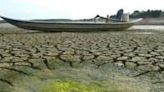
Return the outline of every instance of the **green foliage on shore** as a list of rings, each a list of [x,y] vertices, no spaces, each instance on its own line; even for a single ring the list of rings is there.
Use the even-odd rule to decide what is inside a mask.
[[[161,10],[151,10],[143,11],[135,10],[130,16],[130,17],[135,18],[140,18],[151,17],[155,17],[153,18],[157,17],[160,17],[162,12]]]
[[[146,11],[142,11],[136,10],[131,14],[130,15],[131,18],[149,18],[147,17],[151,18],[155,18],[163,16],[163,14],[162,10],[149,10],[149,9]],[[109,17],[113,18],[116,18],[116,15],[112,15]]]

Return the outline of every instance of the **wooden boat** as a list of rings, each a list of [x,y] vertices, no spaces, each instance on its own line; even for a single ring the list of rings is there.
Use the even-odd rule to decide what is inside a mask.
[[[128,22],[122,22],[114,21],[116,22],[111,21],[107,22],[103,21],[96,21],[98,22],[92,21],[79,21],[75,20],[65,21],[32,21],[20,20],[14,19],[3,17],[1,15],[1,18],[5,20],[7,22],[11,24],[20,28],[32,30],[36,30],[48,32],[50,31],[54,32],[59,31],[57,32],[62,31],[99,31],[116,30],[123,30],[128,28],[134,25],[134,23],[135,23],[141,20],[142,19],[131,20]]]

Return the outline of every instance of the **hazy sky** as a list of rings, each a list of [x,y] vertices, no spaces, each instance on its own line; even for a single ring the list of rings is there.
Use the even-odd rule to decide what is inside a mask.
[[[43,19],[62,18],[70,18],[74,19],[83,18],[90,18],[95,16],[98,14],[103,16],[114,14],[116,13],[118,9],[123,8],[124,10],[124,12],[131,13],[135,10],[139,10],[156,9],[160,9],[164,10],[164,1],[162,0],[0,0],[0,15],[9,17],[13,18],[22,19],[38,19],[42,18]]]

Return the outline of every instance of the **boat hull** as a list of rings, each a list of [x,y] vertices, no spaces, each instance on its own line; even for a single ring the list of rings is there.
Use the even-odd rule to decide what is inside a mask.
[[[26,24],[22,23],[21,24],[15,25],[15,26],[26,29],[33,30],[47,31],[51,32],[49,31],[101,31],[116,30],[123,30],[128,28],[132,26],[132,24],[124,25],[120,24],[122,25],[113,25],[115,24],[111,25],[113,24],[108,25],[107,23],[107,25],[101,24],[103,25],[98,24],[100,25],[92,24],[74,24],[70,23],[72,24],[66,24],[68,23],[64,24],[63,23],[61,24],[62,23],[50,24],[34,23],[33,24],[29,23],[31,24],[24,23]]]
[[[47,31],[47,32],[64,31],[100,31],[117,30],[123,30],[128,28],[132,26],[133,26],[134,22],[123,22],[109,23],[101,22],[97,23],[93,22],[52,22],[30,21],[16,20],[8,18],[2,17],[4,20],[11,24],[16,26],[20,28],[32,30]]]

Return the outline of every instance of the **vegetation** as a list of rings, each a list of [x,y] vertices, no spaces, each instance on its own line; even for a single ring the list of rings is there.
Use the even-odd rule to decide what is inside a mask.
[[[162,12],[163,14],[162,10],[151,10],[143,11],[135,10],[131,15],[130,13],[130,17],[133,18],[145,18],[149,17],[154,18],[162,16]],[[115,18],[117,16],[115,15],[111,15],[111,18]]]
[[[130,16],[130,17],[135,18],[139,18],[152,17],[160,17],[162,12],[161,10],[153,10],[141,11],[135,10]]]
[[[42,88],[39,92],[144,92],[143,90],[141,91],[138,86],[137,88],[135,84],[135,86],[132,86],[132,84],[128,85],[130,84],[119,83],[121,84],[116,83],[116,84],[113,82],[109,82],[108,85],[104,85],[104,83],[97,82],[93,82],[88,84],[89,83],[84,83],[76,81],[68,80],[60,80],[56,81],[52,81],[47,85]]]
[[[101,87],[100,85],[96,84],[85,85],[85,84],[79,82],[67,80],[67,81],[62,80],[64,81],[61,80],[59,81],[55,81],[49,84],[46,88],[41,91],[42,92],[104,92],[106,91],[102,88]]]

